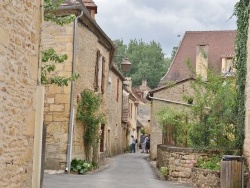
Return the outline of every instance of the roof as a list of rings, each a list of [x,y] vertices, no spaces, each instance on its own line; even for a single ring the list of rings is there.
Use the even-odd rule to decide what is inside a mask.
[[[168,71],[165,75],[161,80],[159,85],[163,85],[168,82],[177,82],[189,78],[193,76],[191,72],[186,63],[186,59],[190,59],[192,66],[195,67],[196,59],[196,47],[200,45],[207,45],[209,49],[208,50],[208,68],[217,72],[221,71],[221,59],[224,57],[233,57],[235,53],[234,52],[234,46],[236,34],[236,30],[229,30],[225,31],[187,31],[184,36],[173,60]]]
[[[90,9],[95,10],[95,13],[97,13],[97,5],[93,2],[95,1],[89,0],[82,0],[82,1],[84,4],[86,8]]]
[[[168,85],[163,85],[149,91],[148,95],[147,94],[147,98],[148,100],[148,96],[151,95],[151,94],[162,90],[168,88],[172,87],[174,85],[181,84],[188,81],[192,80],[196,80],[192,77],[188,77],[190,78],[186,78],[182,80],[178,81]]]

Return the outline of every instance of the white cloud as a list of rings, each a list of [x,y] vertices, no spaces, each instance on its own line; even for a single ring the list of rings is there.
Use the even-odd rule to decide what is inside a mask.
[[[229,20],[229,19],[233,13],[234,6],[238,0],[169,0],[113,0],[115,1],[107,0],[94,0],[98,8],[98,13],[96,17],[97,22],[106,33],[112,40],[122,38],[127,43],[132,39],[141,39],[146,42],[154,40],[160,43],[165,53],[170,55],[173,47],[177,45],[181,39],[176,36],[181,35],[181,38],[185,31],[194,30],[221,30],[236,29],[235,18]]]

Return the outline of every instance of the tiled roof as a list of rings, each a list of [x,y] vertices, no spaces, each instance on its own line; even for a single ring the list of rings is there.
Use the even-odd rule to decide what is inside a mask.
[[[87,7],[87,8],[95,10],[95,13],[97,13],[97,6],[94,2],[93,0],[82,0],[83,4],[84,2],[85,7]]]
[[[168,71],[164,77],[161,80],[159,86],[163,85],[167,82],[177,82],[181,80],[184,80],[191,77],[191,72],[186,63],[186,59],[190,59],[193,67],[195,68],[196,58],[196,47],[200,45],[208,45],[208,68],[218,72],[221,70],[221,63],[222,57],[234,57],[234,44],[236,35],[236,31],[232,30],[226,31],[187,31],[184,36],[181,42],[178,50]]]

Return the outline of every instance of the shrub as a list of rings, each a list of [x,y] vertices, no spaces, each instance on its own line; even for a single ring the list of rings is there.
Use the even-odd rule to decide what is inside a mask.
[[[77,172],[79,174],[85,174],[87,172],[97,168],[97,165],[93,163],[90,163],[84,160],[74,158],[71,162],[71,171],[73,172]]]

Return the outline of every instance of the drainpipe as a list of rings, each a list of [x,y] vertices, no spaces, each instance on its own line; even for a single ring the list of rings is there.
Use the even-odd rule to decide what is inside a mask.
[[[65,172],[70,173],[71,162],[72,146],[73,133],[74,117],[74,81],[71,81],[71,87],[70,104],[70,118],[68,132],[68,139],[67,148],[66,165]],[[73,49],[72,66],[72,74],[76,73],[75,72],[76,66],[76,51],[77,33],[77,29],[78,19],[83,15],[83,11],[80,12],[82,13],[78,16],[76,18],[74,22],[74,26],[73,41]]]
[[[161,101],[166,102],[177,104],[178,104],[186,106],[191,106],[193,105],[185,103],[174,101],[168,100],[160,98],[152,97],[149,95],[148,94],[149,99],[157,100]]]
[[[40,34],[38,50],[39,50],[38,61],[38,72],[37,85],[35,94],[35,99],[36,103],[34,104],[35,106],[35,119],[34,136],[33,155],[32,176],[32,188],[38,188],[42,187],[42,184],[43,172],[41,172],[42,166],[42,148],[43,128],[43,121],[44,101],[44,87],[41,83],[41,63],[42,65],[41,57],[42,53],[41,49],[42,41],[42,30],[44,18],[44,6],[43,1],[41,1],[40,8],[40,22],[41,20],[40,29]]]

